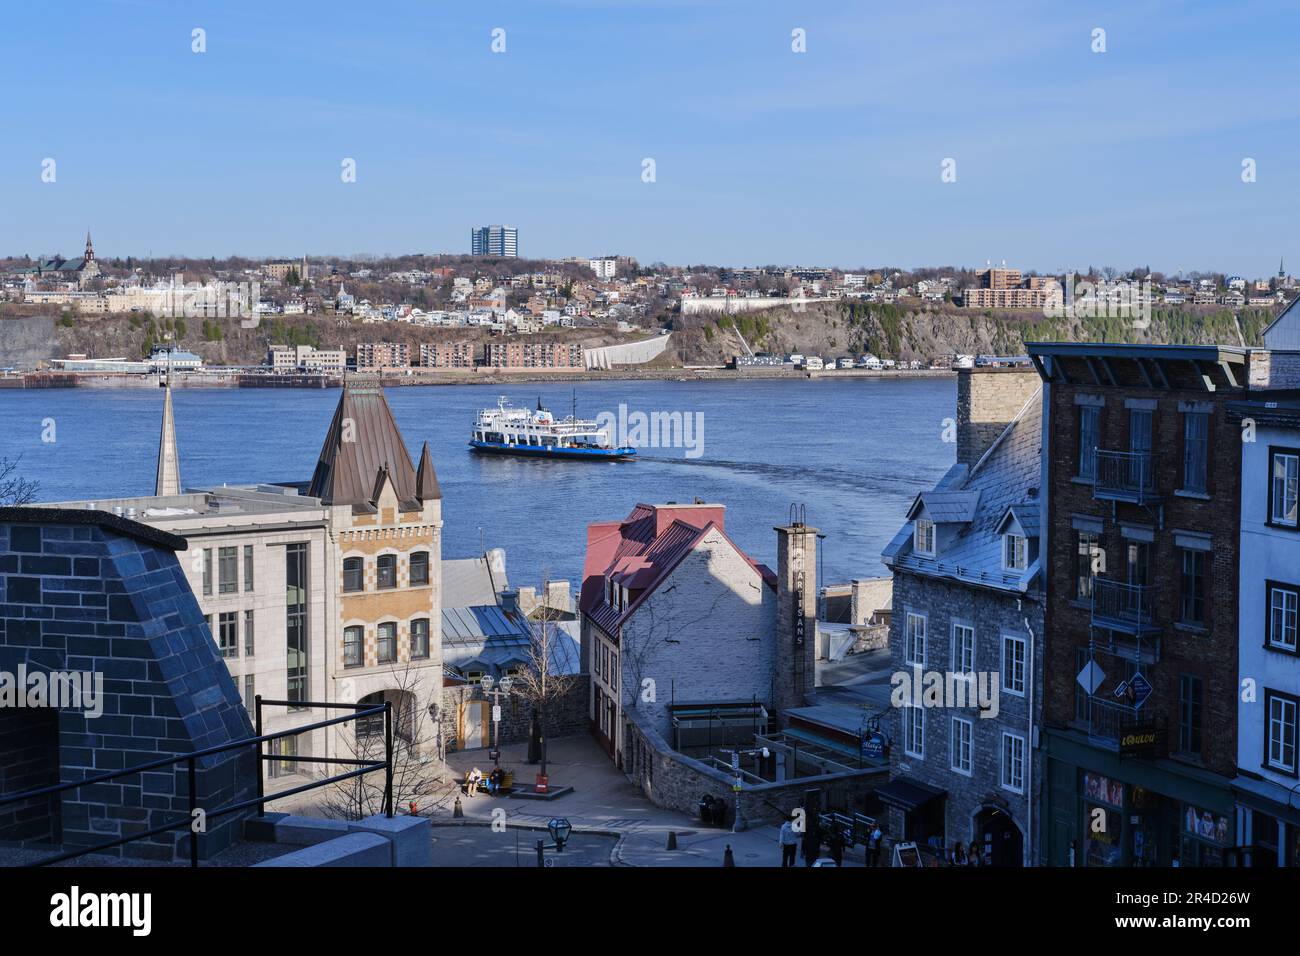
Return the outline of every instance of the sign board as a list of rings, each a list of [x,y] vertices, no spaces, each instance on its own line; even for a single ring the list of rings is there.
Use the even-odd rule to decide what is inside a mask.
[[[548,793],[548,777],[539,773],[536,777],[535,792],[540,793]]]
[[[493,722],[499,723],[501,720],[502,713],[500,705],[494,705],[492,709],[492,718]]]
[[[1093,695],[1105,680],[1105,674],[1093,659],[1089,661],[1076,677],[1077,681],[1089,695]]]
[[[876,759],[883,758],[885,754],[886,737],[881,733],[877,732],[873,732],[863,739],[861,748],[863,757]]]
[[[805,626],[806,622],[804,606],[804,572],[800,570],[795,572],[794,579],[793,610],[794,619],[793,623],[794,645],[801,648],[805,640]]]
[[[1154,688],[1139,670],[1128,682],[1129,688],[1132,696],[1132,704],[1135,709],[1140,709],[1150,696]]]
[[[893,852],[893,866],[900,867],[924,867],[916,843],[912,842],[894,844]]]

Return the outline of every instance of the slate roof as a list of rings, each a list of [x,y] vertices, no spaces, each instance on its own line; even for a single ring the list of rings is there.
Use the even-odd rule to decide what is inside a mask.
[[[511,613],[496,605],[443,608],[441,623],[443,664],[463,672],[476,666],[488,672],[500,671],[511,665],[531,663],[533,640],[530,625],[522,616]],[[566,622],[574,627],[554,626],[549,643],[549,672],[553,674],[574,674],[580,670],[580,646],[576,632],[576,622]]]
[[[917,505],[923,504],[930,518],[937,523],[969,523],[974,519],[980,499],[979,489],[972,491],[945,491],[937,490],[921,493],[909,513],[909,518],[914,518],[917,513]]]
[[[419,510],[421,502],[418,492],[416,471],[380,385],[376,382],[346,380],[323,446],[307,494],[329,505],[351,505],[357,513],[373,513],[382,470],[386,468],[395,493],[403,510]],[[435,478],[426,493],[439,495]]]
[[[1041,556],[1022,572],[1004,570],[1001,526],[1009,510],[1014,512],[1029,537],[1038,535],[1040,522],[1038,496],[1041,479],[1042,421],[1042,392],[1040,387],[973,468],[956,463],[933,490],[917,497],[927,503],[937,494],[946,509],[954,502],[953,493],[974,498],[976,503],[967,524],[932,558],[913,553],[913,525],[910,519],[916,508],[915,502],[909,518],[882,553],[883,562],[896,572],[905,571],[1015,592],[1027,592],[1039,586]]]

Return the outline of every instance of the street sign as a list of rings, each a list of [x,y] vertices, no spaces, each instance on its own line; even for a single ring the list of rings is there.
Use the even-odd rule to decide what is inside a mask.
[[[1128,682],[1130,690],[1133,696],[1133,705],[1135,709],[1140,709],[1153,692],[1153,687],[1141,672],[1136,672]]]
[[[500,723],[502,714],[500,705],[494,705],[492,709],[492,721]]]
[[[1089,661],[1076,677],[1077,681],[1089,695],[1093,695],[1105,680],[1105,674],[1093,659]]]

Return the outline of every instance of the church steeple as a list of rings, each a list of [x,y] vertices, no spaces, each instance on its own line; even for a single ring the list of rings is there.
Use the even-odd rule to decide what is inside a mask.
[[[179,461],[175,430],[170,375],[165,387],[165,397],[157,466],[155,495],[178,495],[182,492],[179,470]]]
[[[88,230],[86,238],[86,244],[84,260],[87,262],[92,262],[95,258],[90,232]]]

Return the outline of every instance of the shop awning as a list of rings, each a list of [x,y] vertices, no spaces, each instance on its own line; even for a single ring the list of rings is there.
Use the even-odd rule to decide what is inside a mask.
[[[921,783],[913,782],[903,778],[896,778],[873,792],[882,802],[908,812],[914,811],[933,800],[946,797],[947,792]]]

